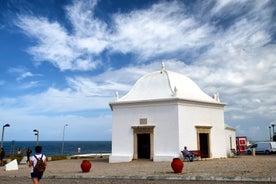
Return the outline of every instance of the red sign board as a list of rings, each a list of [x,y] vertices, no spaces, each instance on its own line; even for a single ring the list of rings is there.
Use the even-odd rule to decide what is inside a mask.
[[[236,141],[237,151],[240,152],[245,152],[247,148],[247,137],[245,136],[238,136],[237,138],[236,136]]]

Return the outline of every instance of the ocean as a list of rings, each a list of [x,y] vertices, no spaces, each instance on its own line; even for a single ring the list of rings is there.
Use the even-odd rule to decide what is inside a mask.
[[[111,141],[64,141],[63,154],[66,155],[86,154],[89,153],[111,153]],[[35,152],[36,141],[5,141],[3,145],[3,146],[5,150],[6,154],[16,155],[19,149],[25,156],[28,148],[29,146],[33,151],[34,154]],[[61,155],[62,151],[62,141],[39,141],[39,145],[42,146],[42,150],[43,154],[50,156]]]

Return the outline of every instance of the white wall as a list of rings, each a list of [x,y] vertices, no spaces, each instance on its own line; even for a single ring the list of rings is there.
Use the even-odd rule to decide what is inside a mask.
[[[110,157],[110,162],[117,162],[118,158],[125,157],[124,161],[131,161],[133,157],[134,151],[134,146],[133,129],[130,127],[140,125],[140,118],[147,118],[147,125],[155,125],[154,132],[154,161],[162,161],[170,159],[178,155],[178,147],[179,143],[178,134],[178,123],[177,108],[176,104],[157,103],[152,105],[146,105],[138,104],[134,107],[131,105],[127,105],[113,106],[113,113],[112,136],[112,153]]]
[[[185,145],[191,150],[195,150],[199,149],[197,146],[197,137],[196,130],[195,126],[211,126],[210,132],[210,143],[209,147],[210,151],[210,157],[215,158],[226,157],[225,146],[225,142],[224,119],[224,113],[223,106],[215,106],[206,104],[190,103],[182,103],[179,109],[180,122],[179,136],[180,134],[180,144],[179,146],[182,150]]]
[[[162,109],[160,114],[156,114],[156,126],[154,132],[154,161],[171,161],[173,157],[178,157],[178,146],[179,142],[178,131],[178,124],[177,105],[175,104],[168,104],[170,105],[166,105],[158,106],[158,108]]]
[[[109,158],[109,162],[113,163],[116,162],[128,162],[132,160],[133,156],[133,149],[134,151],[133,144],[133,131],[131,127],[133,122],[133,120],[129,114],[128,109],[123,108],[119,107],[113,107],[112,122],[113,120],[112,127],[112,153]]]
[[[236,149],[236,134],[235,130],[227,128],[225,128],[225,135],[226,145],[226,149],[227,157],[229,157],[233,156],[230,150],[233,149],[237,150]],[[231,146],[232,143],[232,148]],[[231,140],[231,144],[230,142]]]

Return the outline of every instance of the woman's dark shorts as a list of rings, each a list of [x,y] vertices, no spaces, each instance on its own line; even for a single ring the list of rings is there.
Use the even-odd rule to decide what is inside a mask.
[[[41,177],[42,179],[43,173],[41,174],[37,174],[33,172],[31,174],[31,178],[38,178],[40,181]]]

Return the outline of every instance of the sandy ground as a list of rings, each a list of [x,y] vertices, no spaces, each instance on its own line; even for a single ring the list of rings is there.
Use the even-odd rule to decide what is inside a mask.
[[[49,161],[44,176],[40,183],[44,184],[53,183],[57,184],[66,183],[144,183],[148,184],[159,183],[184,183],[220,183],[223,181],[232,181],[229,183],[254,183],[258,182],[263,183],[268,183],[272,181],[276,181],[276,154],[271,155],[239,156],[236,158],[218,159],[202,160],[191,162],[184,162],[184,168],[182,173],[178,174],[173,173],[169,162],[154,162],[146,160],[138,160],[128,163],[108,163],[108,159],[89,159],[92,163],[92,170],[88,173],[82,173],[80,166],[83,159],[76,159],[56,161]],[[29,175],[30,169],[27,165],[19,165],[19,170],[11,171],[5,171],[3,166],[0,169],[1,184],[12,183],[32,183]]]

